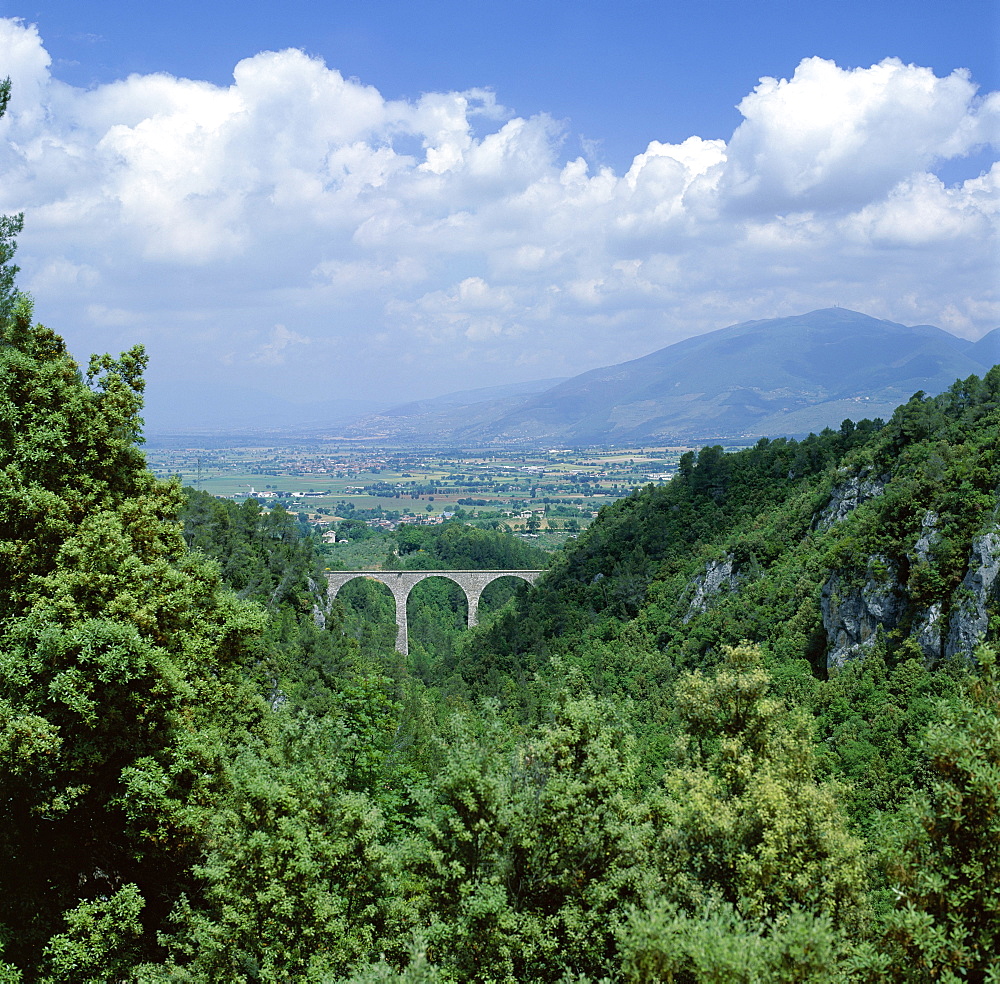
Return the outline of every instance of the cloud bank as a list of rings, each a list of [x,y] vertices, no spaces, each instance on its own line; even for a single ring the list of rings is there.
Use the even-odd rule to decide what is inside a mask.
[[[13,78],[13,100],[0,126],[0,211],[27,213],[18,259],[40,314],[81,354],[143,342],[153,355],[152,381],[240,381],[291,399],[348,396],[389,400],[515,380],[563,375],[638,356],[690,335],[748,318],[776,316],[839,304],[898,321],[932,323],[972,338],[1000,324],[997,255],[1000,165],[949,185],[935,173],[944,163],[1000,148],[1000,93],[981,94],[966,72],[946,76],[890,58],[868,68],[845,69],[820,58],[804,58],[790,79],[764,78],[738,105],[744,120],[727,141],[692,136],[678,145],[651,140],[624,174],[562,155],[563,125],[547,117],[515,118],[487,91],[431,93],[399,102],[297,50],[261,53],[237,63],[228,88],[162,74],[137,76],[85,90],[58,81],[37,30],[19,20],[0,20],[0,74]]]

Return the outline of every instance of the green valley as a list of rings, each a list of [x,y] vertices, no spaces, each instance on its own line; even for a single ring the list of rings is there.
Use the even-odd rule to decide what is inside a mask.
[[[396,569],[549,567],[534,586],[511,583],[485,602],[481,626],[467,631],[461,590],[432,578],[411,595],[411,653],[395,653],[392,602],[383,586],[362,580],[330,602],[322,573],[332,554],[309,518],[249,496],[235,502],[153,477],[137,448],[143,352],[95,359],[82,377],[56,335],[35,324],[22,296],[5,330],[0,669],[0,782],[4,788],[0,928],[6,981],[869,981],[989,980],[997,972],[1000,725],[997,571],[1000,566],[1000,366],[930,399],[919,393],[886,421],[848,422],[802,441],[766,440],[731,454],[712,446],[680,453],[674,477],[606,500],[587,529],[550,555],[497,523],[456,520],[379,532],[356,520],[350,550],[378,543],[371,561]],[[421,483],[440,480],[386,452],[382,475]],[[665,459],[629,453],[622,477]]]
[[[685,448],[610,448],[492,451],[477,449],[397,448],[290,441],[269,447],[178,447],[156,443],[145,452],[151,470],[162,479],[175,476],[184,484],[225,498],[244,499],[253,495],[263,504],[280,503],[287,509],[306,513],[314,523],[330,523],[333,516],[375,518],[463,511],[471,518],[499,518],[512,528],[524,528],[531,512],[538,513],[542,529],[563,529],[567,520],[586,526],[601,506],[630,493],[636,486],[661,483],[671,477]]]
[[[15,289],[11,263],[20,218],[0,222],[0,984],[516,984],[753,984],[757,982],[997,984],[1000,972],[1000,364],[957,380],[934,397],[918,391],[885,418],[849,420],[799,439],[763,437],[747,447],[396,450],[347,442],[141,449],[145,349],[75,361],[61,335],[37,322],[31,297]],[[410,651],[398,651],[395,601],[387,585],[359,576],[332,598],[327,575],[333,572],[541,571],[532,583],[504,576],[487,586],[472,629],[462,588],[441,576],[420,579],[405,602]]]

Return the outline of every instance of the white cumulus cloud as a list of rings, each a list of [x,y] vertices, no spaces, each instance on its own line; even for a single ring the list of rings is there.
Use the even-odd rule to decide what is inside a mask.
[[[58,81],[38,31],[21,21],[0,18],[0,75],[10,74],[14,87],[10,111],[0,125],[0,211],[27,213],[18,259],[39,311],[81,353],[119,343],[130,316],[160,370],[218,384],[245,380],[283,395],[406,397],[524,378],[528,366],[544,377],[566,374],[644,354],[685,336],[748,318],[788,314],[838,303],[884,317],[942,324],[974,338],[1000,323],[997,260],[999,168],[948,185],[936,173],[940,165],[1000,145],[1000,93],[982,93],[961,70],[945,76],[891,58],[869,67],[847,69],[820,58],[805,58],[789,79],[764,78],[738,105],[744,119],[727,141],[691,136],[673,145],[652,134],[624,174],[563,156],[563,127],[547,116],[514,117],[488,89],[427,93],[396,102],[301,51],[262,52],[237,63],[228,87],[156,73],[83,90]]]

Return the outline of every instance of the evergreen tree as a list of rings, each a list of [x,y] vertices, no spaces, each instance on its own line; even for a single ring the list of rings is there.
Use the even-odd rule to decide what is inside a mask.
[[[16,295],[15,280],[18,269],[11,261],[16,249],[16,238],[23,228],[23,213],[15,216],[0,216],[0,325],[4,325],[10,316]],[[0,118],[4,117],[10,97],[11,83],[9,77],[0,82]]]
[[[727,649],[721,664],[713,673],[691,673],[679,680],[674,694],[686,727],[677,747],[679,761],[667,774],[656,814],[660,837],[660,886],[644,908],[635,910],[622,933],[622,953],[628,981],[834,981],[858,954],[852,938],[864,924],[868,901],[862,841],[849,833],[832,788],[820,784],[815,777],[816,755],[806,717],[786,710],[773,695],[771,678],[757,649],[746,645]]]
[[[891,968],[893,979],[910,982],[988,982],[1000,977],[1000,712],[1000,672],[995,651],[984,645],[976,651],[979,670],[963,697],[945,702],[939,719],[927,729],[925,746],[932,779],[930,789],[912,803],[893,839],[889,865],[896,887],[897,909],[887,923],[894,958]]]
[[[144,352],[138,347],[116,359],[95,356],[83,375],[58,336],[31,320],[31,304],[21,295],[4,327],[0,351],[0,938],[7,958],[30,970],[48,962],[55,977],[73,964],[66,947],[75,948],[96,966],[113,967],[130,947],[135,958],[156,954],[155,932],[182,891],[197,891],[191,868],[201,851],[205,818],[224,787],[233,750],[258,728],[266,707],[242,681],[243,642],[263,628],[262,612],[223,591],[215,566],[188,553],[176,518],[183,499],[178,485],[158,482],[146,469],[138,448]],[[121,933],[96,931],[115,911],[124,919]]]

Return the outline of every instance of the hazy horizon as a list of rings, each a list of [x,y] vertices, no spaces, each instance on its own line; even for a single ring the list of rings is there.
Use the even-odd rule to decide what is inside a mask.
[[[278,11],[178,4],[127,19],[113,3],[60,3],[0,7],[0,77],[10,74],[14,88],[8,116],[0,122],[0,212],[26,212],[17,260],[40,319],[64,336],[77,359],[142,343],[150,353],[149,406],[157,415],[187,398],[192,419],[254,412],[255,404],[350,401],[387,406],[462,390],[573,375],[641,356],[690,336],[734,324],[839,305],[903,324],[932,324],[971,340],[1000,325],[998,250],[1000,103],[996,7],[990,3],[842,4],[829,11],[779,2],[693,6],[543,2],[479,11],[449,0],[419,8],[393,1],[337,12],[295,2]]]

